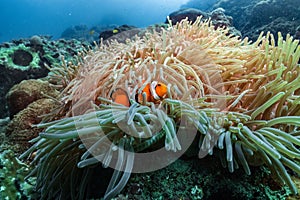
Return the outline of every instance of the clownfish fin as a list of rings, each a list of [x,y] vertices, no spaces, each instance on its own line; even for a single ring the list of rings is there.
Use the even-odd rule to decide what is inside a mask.
[[[112,98],[113,102],[124,105],[125,106],[130,107],[130,100],[128,94],[124,89],[120,88],[115,88],[117,89],[114,89],[111,95],[111,100]]]

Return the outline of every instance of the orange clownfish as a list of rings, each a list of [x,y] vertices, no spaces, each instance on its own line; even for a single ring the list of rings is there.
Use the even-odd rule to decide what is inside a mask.
[[[143,101],[143,97],[142,93],[145,93],[146,95],[146,101],[149,102],[155,102],[160,100],[166,96],[167,92],[167,86],[161,82],[153,81],[152,82],[146,85],[144,89],[143,89],[141,94],[136,94],[136,101],[140,103]]]
[[[112,93],[111,96],[112,100],[116,103],[121,104],[125,106],[129,107],[130,105],[129,97],[127,93],[124,89],[120,88],[116,88]]]
[[[166,85],[160,82],[154,81],[150,82],[152,83],[147,84],[140,94],[136,94],[135,96],[135,100],[139,103],[142,103],[143,101],[143,95],[141,94],[145,93],[147,103],[148,102],[156,102],[166,97],[168,89]],[[116,89],[115,89],[111,95],[112,100],[116,103],[122,104],[123,105],[129,107],[130,105],[129,97],[127,93],[124,89],[118,88]]]

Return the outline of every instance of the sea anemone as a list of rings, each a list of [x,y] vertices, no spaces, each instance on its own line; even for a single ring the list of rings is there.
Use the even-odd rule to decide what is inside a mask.
[[[240,164],[247,174],[251,173],[249,165],[254,160],[258,160],[267,165],[278,180],[288,185],[294,194],[298,191],[286,170],[286,166],[300,175],[299,161],[300,157],[299,145],[300,121],[300,68],[299,63],[300,51],[299,42],[288,35],[284,41],[280,33],[276,42],[272,34],[260,35],[257,41],[253,42],[228,34],[228,29],[219,27],[216,31],[209,21],[203,21],[199,17],[194,23],[184,20],[159,32],[152,30],[145,33],[143,37],[136,37],[123,43],[112,41],[105,44],[101,42],[95,50],[88,50],[79,56],[76,64],[64,64],[62,68],[52,68],[52,77],[63,86],[60,102],[62,106],[51,112],[44,122],[35,126],[45,129],[37,138],[32,141],[36,143],[20,157],[25,158],[35,151],[36,155],[32,163],[36,165],[30,176],[37,176],[36,188],[43,198],[71,197],[73,199],[85,199],[88,195],[88,187],[92,171],[101,163],[104,168],[109,166],[115,169],[103,198],[109,199],[119,193],[127,182],[132,172],[141,172],[160,168],[172,162],[184,152],[195,138],[199,138],[200,158],[217,151],[223,164],[232,172]],[[167,96],[155,102],[147,102],[142,88],[153,81],[160,81],[168,86]],[[149,152],[156,152],[159,148],[169,152],[168,157],[161,156],[157,159],[164,164],[157,166],[151,166],[152,159],[141,168],[138,164],[140,153],[145,156]],[[113,102],[110,95],[118,88],[123,88],[129,96],[130,107]],[[137,102],[135,97],[137,93],[143,95],[143,101]]]

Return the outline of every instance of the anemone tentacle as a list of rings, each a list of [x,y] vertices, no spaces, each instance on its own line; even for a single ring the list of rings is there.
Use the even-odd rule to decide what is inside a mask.
[[[273,34],[260,35],[256,42],[252,43],[228,34],[228,29],[214,29],[210,22],[198,18],[194,23],[184,20],[158,32],[154,30],[145,33],[144,37],[137,36],[123,44],[113,40],[105,44],[101,42],[95,50],[88,50],[79,57],[77,65],[69,63],[61,68],[52,68],[52,75],[57,78],[63,77],[61,99],[62,107],[53,111],[49,121],[36,126],[44,129],[31,148],[21,156],[26,158],[31,152],[38,151],[34,161],[38,165],[31,175],[37,175],[37,189],[44,198],[64,197],[85,198],[89,174],[92,167],[102,162],[104,167],[110,166],[113,156],[117,154],[116,170],[105,194],[105,198],[111,198],[121,191],[127,182],[134,163],[134,153],[150,150],[154,146],[161,145],[174,152],[181,151],[181,142],[177,135],[182,119],[188,120],[184,126],[193,126],[200,136],[198,142],[200,158],[219,150],[225,154],[220,154],[223,165],[227,165],[230,172],[234,171],[236,165],[241,165],[247,174],[251,175],[251,159],[258,157],[266,164],[278,179],[289,186],[293,193],[298,192],[287,171],[286,166],[299,174],[300,152],[299,148],[300,142],[299,134],[300,130],[300,49],[299,42],[288,35],[285,40],[279,32],[276,43]],[[169,87],[167,97],[157,102],[147,102],[143,96],[143,102],[136,102],[135,95],[140,94],[146,86],[153,81],[160,81]],[[123,88],[128,94],[131,105],[127,107],[112,101],[111,94],[118,88]],[[72,172],[63,183],[58,183],[61,177],[66,176],[66,172]],[[85,177],[84,181],[80,182],[79,176]],[[119,170],[128,169],[122,175]],[[75,186],[74,181],[81,183]],[[70,188],[65,185],[72,183]]]

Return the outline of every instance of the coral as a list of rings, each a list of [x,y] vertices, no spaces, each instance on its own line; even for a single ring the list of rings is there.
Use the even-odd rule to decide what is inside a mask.
[[[30,38],[26,39],[13,40],[12,42],[7,42],[0,45],[0,80],[1,84],[0,97],[1,102],[4,102],[0,106],[0,117],[4,117],[8,116],[6,101],[5,96],[11,87],[19,83],[24,80],[41,78],[46,77],[49,71],[46,65],[53,66],[60,65],[61,57],[68,61],[75,55],[77,55],[77,52],[82,50],[82,46],[86,47],[90,45],[85,42],[80,42],[76,40],[71,40],[67,41],[62,39],[55,41],[51,41],[49,37],[45,36],[39,36],[35,35]]]
[[[216,162],[216,157],[211,156],[201,159],[179,159],[164,169],[148,173],[140,174],[133,174],[125,188],[116,199],[120,199],[120,196],[127,197],[124,199],[143,199],[147,200],[156,199],[194,199],[211,200],[215,199],[234,200],[247,200],[284,199],[288,196],[288,192],[277,184],[275,189],[272,185],[277,183],[271,182],[272,178],[267,170],[263,167],[258,167],[252,168],[253,175],[251,176],[246,175],[241,169],[232,174],[227,171]]]
[[[9,111],[11,120],[6,128],[5,134],[6,144],[11,145],[11,149],[12,149],[17,153],[23,152],[30,147],[29,140],[37,136],[41,130],[36,128],[31,127],[32,124],[40,123],[44,115],[45,115],[59,105],[58,101],[56,99],[60,93],[47,81],[39,80],[31,79],[33,80],[25,80],[11,88],[6,97],[8,102]]]
[[[267,24],[247,30],[247,34],[244,36],[249,36],[252,38],[257,38],[263,30],[264,31],[269,30],[269,32],[274,34],[283,30],[285,30],[282,32],[291,33],[296,33],[294,34],[295,39],[299,39],[299,35],[297,38],[297,29],[298,23],[296,22],[291,23],[291,22],[286,20],[286,18],[280,17],[278,17]]]
[[[12,48],[1,48],[0,51],[0,65],[9,66],[14,69],[18,69],[22,71],[25,71],[30,69],[31,68],[39,68],[39,62],[40,60],[38,54],[34,52],[31,52],[30,48],[26,47],[23,43],[19,45]]]
[[[103,32],[109,31],[108,32],[110,33],[112,32],[107,30],[112,30],[118,26],[114,24],[107,25],[101,24],[102,25],[97,25],[90,27],[86,26],[88,25],[80,24],[82,25],[77,25],[69,27],[66,29],[61,33],[61,38],[63,38],[67,40],[74,39],[85,42],[88,42],[92,44],[99,39],[99,35]]]
[[[7,125],[8,124],[10,120],[9,121],[9,117],[2,119],[0,119],[0,151],[4,151],[3,150],[8,148],[5,147],[9,147],[5,144],[7,143],[7,138],[5,137],[5,133]]]
[[[256,40],[261,31],[267,32],[269,31],[274,34],[275,38],[277,37],[277,32],[280,31],[284,35],[288,34],[292,35],[296,35],[296,28],[299,24],[300,17],[299,12],[299,0],[288,0],[284,1],[276,0],[255,0],[251,1],[243,0],[219,0],[214,6],[214,8],[223,7],[226,11],[225,13],[233,17],[234,21],[234,25],[237,29],[241,31],[242,35],[249,38],[254,41]]]
[[[115,35],[120,35],[118,34],[125,31],[126,32],[127,32],[133,29],[135,29],[136,33],[134,35],[141,31],[137,27],[133,26],[126,25],[122,25],[122,26],[115,27],[112,29],[106,30],[101,32],[99,36],[99,39],[103,38],[101,39],[105,40],[108,39],[114,36]],[[117,39],[120,43],[119,39],[120,40],[124,42],[125,42],[125,39],[130,38],[133,36],[128,35],[124,40],[122,36],[120,39],[118,37],[114,37],[114,39]]]
[[[31,146],[28,141],[37,136],[41,130],[36,128],[32,128],[30,125],[40,123],[44,116],[56,107],[58,107],[59,103],[56,99],[60,93],[47,81],[39,80],[31,79],[33,80],[25,80],[11,88],[7,95],[7,99],[9,107],[9,111],[11,116],[11,120],[6,128],[5,135],[7,140],[6,144],[11,146],[10,150],[11,148],[17,153],[23,152]]]
[[[25,181],[25,177],[30,171],[29,166],[28,166],[20,161],[15,157],[14,152],[10,150],[6,150],[6,151],[0,153],[0,180],[1,178],[0,187],[0,199],[6,200],[15,199],[26,199],[32,194],[33,190],[33,188],[34,178],[30,178],[30,181]]]
[[[32,51],[30,47],[23,45],[25,44],[12,45],[8,43],[4,43],[0,48],[0,79],[1,83],[0,98],[1,102],[3,102],[0,106],[0,116],[3,117],[7,116],[5,95],[12,86],[17,83],[25,79],[46,76],[49,70],[40,66],[41,60],[38,53]]]
[[[106,45],[102,44],[94,51],[88,51],[78,59],[78,63],[52,69],[53,79],[61,80],[65,84],[61,97],[62,108],[51,112],[52,118],[48,116],[48,121],[34,126],[44,129],[37,138],[33,139],[34,145],[20,157],[25,158],[36,152],[33,163],[37,165],[30,175],[38,177],[36,187],[42,198],[67,198],[78,199],[91,198],[88,188],[93,179],[93,172],[102,164],[103,168],[110,167],[115,169],[103,199],[109,199],[118,194],[124,187],[132,172],[145,172],[161,168],[171,163],[184,153],[195,139],[200,149],[198,156],[202,158],[209,154],[215,154],[219,156],[223,165],[232,173],[240,165],[249,176],[252,170],[249,165],[264,163],[280,183],[288,185],[292,193],[297,194],[297,189],[286,169],[288,168],[300,175],[299,161],[300,155],[299,145],[300,111],[300,68],[299,64],[300,50],[298,42],[288,35],[285,40],[279,32],[276,43],[273,34],[260,35],[256,42],[250,44],[247,39],[242,40],[229,34],[227,28],[215,29],[209,21],[202,21],[199,17],[194,23],[184,20],[159,32],[148,32],[143,38],[137,37],[133,40],[129,40],[124,44],[112,41]],[[168,85],[168,96],[156,102],[147,102],[145,95],[141,93],[145,86],[155,80]],[[111,95],[118,88],[123,88],[129,95],[131,106],[129,107],[112,102]],[[135,102],[135,94],[142,94],[143,102]]]
[[[213,11],[209,12],[204,12],[200,10],[192,8],[185,8],[187,9],[182,9],[174,12],[170,14],[168,19],[166,19],[166,24],[170,18],[171,22],[172,20],[173,25],[177,23],[186,18],[190,19],[189,20],[194,22],[197,18],[197,17],[201,16],[203,20],[206,20],[210,18],[212,23],[215,27],[215,29],[219,28],[220,27],[222,28],[227,27],[229,30],[229,34],[231,34],[237,36],[241,36],[241,34],[233,25],[231,16],[225,15],[225,10],[221,8],[214,9]]]
[[[13,86],[9,91],[6,96],[8,107],[9,112],[11,118],[20,111],[24,109],[31,103],[39,99],[47,97],[51,97],[55,98],[60,94],[54,88],[49,85],[49,82],[45,81],[32,79],[33,80],[25,80],[20,83]]]
[[[52,110],[58,106],[58,103],[52,99],[42,98],[31,103],[24,109],[14,116],[14,117],[9,123],[6,130],[7,143],[11,145],[11,149],[12,149],[17,153],[23,152],[28,149],[31,145],[28,141],[38,136],[41,129],[36,128],[32,128],[32,124],[36,124],[41,122],[44,115],[48,114]]]

